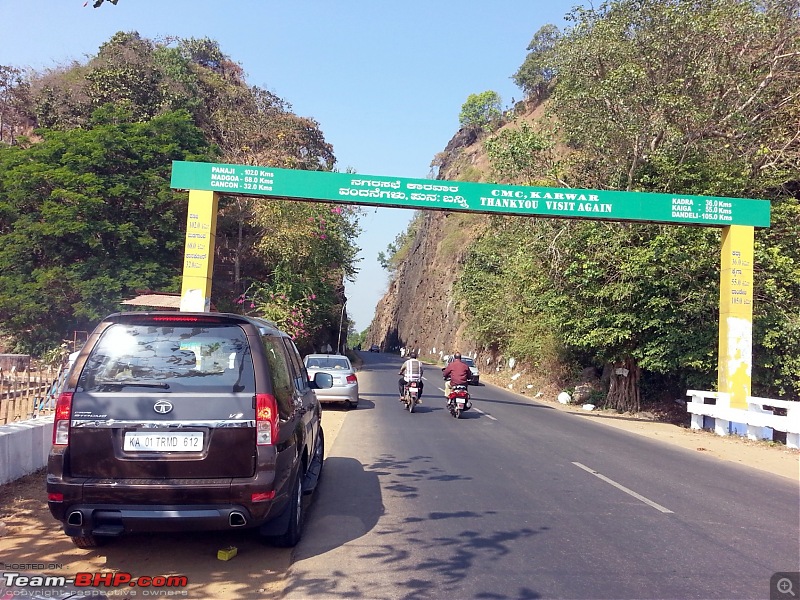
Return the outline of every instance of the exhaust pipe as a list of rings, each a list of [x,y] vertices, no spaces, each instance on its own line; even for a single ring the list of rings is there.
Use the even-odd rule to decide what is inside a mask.
[[[235,511],[230,513],[229,518],[229,525],[234,528],[239,527],[245,526],[247,522],[246,518],[241,512]]]
[[[74,511],[70,513],[67,519],[67,524],[73,526],[81,527],[83,524],[83,514],[79,511]]]

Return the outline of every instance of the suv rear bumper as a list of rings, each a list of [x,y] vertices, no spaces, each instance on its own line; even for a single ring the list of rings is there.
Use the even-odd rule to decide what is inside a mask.
[[[216,531],[257,527],[270,518],[255,519],[252,514],[246,507],[239,505],[164,505],[160,506],[140,505],[99,505],[78,504],[68,507],[61,518],[65,533],[69,536],[117,536],[128,533],[147,532]],[[65,509],[50,502],[50,510],[55,514]]]

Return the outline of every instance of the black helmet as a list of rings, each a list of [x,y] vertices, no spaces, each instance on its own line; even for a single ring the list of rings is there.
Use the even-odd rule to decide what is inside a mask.
[[[459,360],[461,359],[461,355],[460,352],[456,352],[453,357],[454,359]]]
[[[409,357],[412,359],[416,359],[417,357],[417,353],[413,351],[411,353],[410,351]]]

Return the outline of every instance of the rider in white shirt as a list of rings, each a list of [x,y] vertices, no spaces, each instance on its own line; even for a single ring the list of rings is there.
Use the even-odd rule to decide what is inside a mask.
[[[403,400],[404,389],[406,382],[415,381],[419,382],[419,398],[421,399],[424,384],[422,380],[423,372],[423,363],[417,359],[417,352],[411,351],[408,359],[403,364],[399,373],[400,377],[399,384],[400,400]]]

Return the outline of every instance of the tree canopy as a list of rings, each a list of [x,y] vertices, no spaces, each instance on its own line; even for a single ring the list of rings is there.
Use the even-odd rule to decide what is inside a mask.
[[[800,252],[795,241],[800,233],[800,119],[800,31],[797,3],[786,0],[615,0],[594,8],[577,7],[566,16],[570,26],[560,33],[548,26],[536,34],[515,80],[537,101],[548,84],[547,116],[535,124],[513,124],[484,140],[494,177],[503,182],[587,188],[761,198],[772,200],[772,226],[756,233],[753,391],[762,396],[800,395]],[[496,218],[471,251],[458,287],[478,342],[541,369],[551,369],[555,361],[605,368],[609,383],[607,403],[621,409],[638,409],[641,385],[677,395],[692,387],[714,389],[719,288],[719,232],[704,228]],[[509,313],[497,314],[497,305],[509,307]]]
[[[333,149],[313,119],[293,114],[290,105],[272,92],[247,84],[242,67],[209,38],[149,40],[134,32],[115,33],[89,60],[40,72],[23,73],[14,67],[0,67],[0,218],[0,309],[4,333],[13,335],[19,349],[40,350],[79,329],[85,329],[137,289],[179,290],[186,211],[185,196],[169,190],[171,160],[206,160],[299,169],[332,170],[335,164]],[[340,309],[344,301],[343,279],[355,275],[359,210],[287,203],[281,204],[225,195],[220,202],[212,301],[219,309],[264,314],[298,334],[298,342],[308,347],[337,337]],[[301,332],[290,310],[284,316],[267,300],[269,293],[288,290],[295,301],[310,298]],[[297,220],[313,219],[315,225],[297,226]]]
[[[498,124],[502,117],[502,108],[500,95],[496,92],[490,90],[475,94],[470,94],[462,107],[459,117],[459,121],[462,127],[481,130],[485,129],[489,129]]]
[[[210,148],[201,131],[194,126],[187,112],[166,113],[144,123],[126,122],[121,110],[106,106],[95,111],[92,128],[63,131],[37,131],[43,140],[26,148],[0,147],[0,316],[5,332],[15,336],[26,350],[40,351],[70,334],[70,328],[85,331],[137,289],[177,290],[185,228],[185,200],[169,188],[171,160],[208,160]]]

